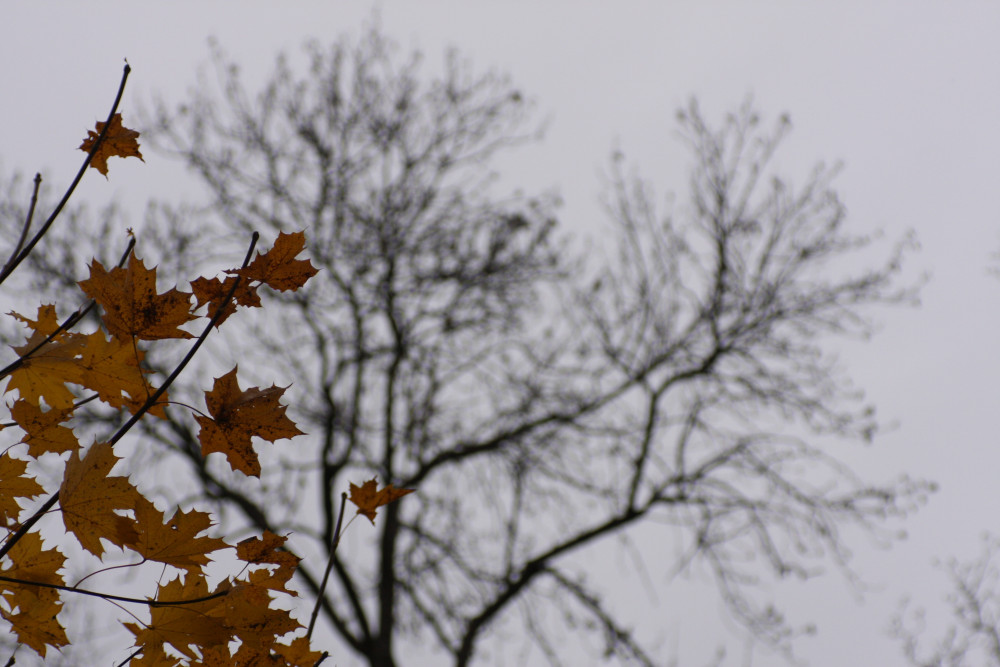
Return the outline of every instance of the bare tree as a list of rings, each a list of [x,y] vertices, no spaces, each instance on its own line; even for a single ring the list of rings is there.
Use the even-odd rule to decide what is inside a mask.
[[[986,535],[980,556],[976,560],[964,561],[952,558],[938,566],[946,572],[951,582],[951,591],[947,597],[952,623],[938,639],[926,637],[928,625],[924,608],[911,608],[909,601],[904,602],[901,610],[893,620],[890,633],[902,643],[904,654],[909,663],[919,667],[965,667],[969,665],[1000,666],[1000,569],[996,560],[1000,552],[1000,541],[996,536]]]
[[[795,630],[754,586],[763,577],[811,576],[826,562],[851,573],[843,530],[858,525],[888,539],[885,522],[918,506],[929,486],[905,478],[887,483],[864,481],[831,454],[830,443],[872,440],[877,420],[823,347],[833,335],[868,336],[871,307],[913,301],[916,292],[898,283],[905,241],[878,268],[852,273],[848,261],[870,242],[844,232],[844,208],[830,187],[837,170],[820,165],[798,189],[770,172],[769,163],[790,125],[785,118],[766,130],[748,103],[713,130],[693,103],[678,119],[692,161],[689,205],[666,217],[655,210],[653,190],[615,159],[609,173],[607,210],[618,255],[577,258],[556,235],[555,196],[500,195],[489,167],[497,153],[533,138],[526,99],[501,75],[477,75],[452,53],[439,76],[421,79],[418,56],[403,60],[374,28],[358,42],[309,47],[310,70],[303,77],[283,59],[259,94],[249,94],[236,69],[216,50],[219,91],[200,85],[181,108],[157,110],[146,135],[185,161],[210,194],[210,207],[194,227],[169,207],[160,207],[147,228],[175,247],[216,249],[223,236],[248,229],[276,232],[307,228],[312,262],[322,269],[309,290],[276,298],[267,321],[253,321],[218,354],[285,370],[304,444],[261,452],[271,460],[259,485],[227,474],[201,455],[195,424],[175,416],[148,429],[156,451],[187,462],[202,482],[197,488],[163,490],[212,502],[227,522],[292,535],[305,600],[320,598],[322,624],[358,659],[374,667],[405,664],[414,650],[430,650],[461,667],[500,647],[496,629],[509,626],[556,665],[566,654],[556,638],[569,631],[601,638],[607,660],[650,665],[663,662],[634,628],[640,617],[606,596],[610,581],[587,566],[591,547],[646,527],[683,556],[669,559],[669,548],[648,560],[659,572],[679,571],[695,561],[709,565],[730,612],[770,645],[787,650]],[[364,557],[347,545],[333,555],[330,584],[320,590],[342,489],[370,476],[419,491],[380,516],[372,552]]]

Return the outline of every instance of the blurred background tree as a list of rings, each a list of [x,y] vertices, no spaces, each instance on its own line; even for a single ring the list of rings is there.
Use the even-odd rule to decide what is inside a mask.
[[[662,664],[663,656],[641,628],[644,612],[610,594],[619,575],[594,566],[595,546],[640,535],[663,548],[640,553],[648,567],[664,575],[706,565],[728,610],[760,640],[787,652],[801,626],[786,620],[758,583],[790,576],[807,578],[829,564],[852,576],[845,533],[854,526],[890,540],[889,523],[917,507],[930,487],[922,482],[865,480],[832,453],[831,445],[872,440],[878,422],[827,350],[833,336],[869,336],[872,307],[914,302],[916,290],[898,280],[906,239],[874,267],[857,268],[870,239],[845,232],[845,210],[831,186],[838,169],[819,165],[799,188],[771,170],[771,159],[791,126],[786,116],[767,127],[749,102],[712,126],[693,102],[677,118],[691,162],[689,200],[675,212],[658,213],[653,189],[616,154],[608,170],[606,255],[579,252],[556,222],[557,196],[504,194],[492,167],[501,153],[538,138],[526,97],[502,75],[478,73],[452,52],[437,76],[422,76],[420,56],[400,57],[395,46],[374,27],[357,40],[310,46],[304,75],[282,57],[264,87],[253,93],[218,47],[213,51],[219,85],[201,84],[176,109],[160,103],[146,118],[146,142],[181,159],[205,188],[209,200],[151,205],[139,245],[158,248],[161,278],[187,274],[247,233],[307,230],[309,256],[321,272],[305,291],[272,297],[263,321],[243,312],[244,330],[214,348],[220,363],[282,371],[293,384],[286,394],[304,437],[286,447],[260,447],[265,473],[259,483],[234,475],[201,454],[194,421],[179,413],[146,427],[148,457],[190,465],[201,484],[183,489],[167,479],[146,480],[174,499],[211,504],[230,528],[290,534],[290,547],[304,559],[297,582],[307,609],[319,595],[342,490],[367,477],[418,491],[379,516],[376,539],[341,546],[321,602],[321,627],[359,662],[374,667],[404,665],[422,655],[459,666],[510,653],[572,661],[569,636],[596,638],[605,659],[615,663]],[[57,294],[107,241],[78,215],[32,267],[34,290]],[[6,205],[3,228],[19,225],[17,204]],[[152,369],[170,368],[167,359],[148,358]]]

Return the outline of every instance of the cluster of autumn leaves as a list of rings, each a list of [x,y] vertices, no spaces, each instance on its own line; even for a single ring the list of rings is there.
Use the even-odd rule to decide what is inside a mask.
[[[70,597],[96,594],[66,581],[63,572],[67,559],[57,546],[49,546],[38,523],[45,514],[59,512],[66,533],[97,558],[105,555],[105,542],[133,555],[137,564],[154,561],[167,566],[149,599],[95,593],[120,605],[140,604],[148,609],[148,620],[137,610],[124,625],[135,635],[135,647],[127,662],[133,666],[236,665],[315,666],[326,654],[313,650],[298,620],[273,604],[276,596],[297,594],[287,586],[300,560],[283,546],[287,538],[266,532],[235,545],[236,557],[244,563],[241,573],[210,587],[206,570],[213,552],[234,547],[205,533],[214,525],[208,513],[177,508],[168,517],[124,475],[111,474],[119,461],[114,446],[139,417],[166,418],[169,384],[197,348],[159,388],[152,387],[143,360],[145,347],[158,340],[196,337],[180,327],[200,318],[209,319],[195,345],[233,314],[237,306],[260,307],[258,287],[297,291],[318,271],[306,260],[297,258],[306,244],[303,232],[279,235],[271,249],[218,278],[199,278],[191,282],[192,293],[172,289],[158,294],[155,268],[147,269],[131,249],[124,264],[107,269],[94,259],[89,278],[78,283],[83,293],[101,308],[103,326],[88,334],[71,330],[80,312],[60,323],[54,304],[39,307],[34,318],[10,313],[29,329],[26,342],[13,348],[18,357],[0,372],[0,382],[5,378],[4,405],[11,415],[0,428],[18,427],[24,433],[20,441],[0,453],[0,522],[5,533],[0,544],[0,614],[10,625],[19,643],[45,656],[48,648],[58,649],[71,642],[58,616]],[[196,416],[203,455],[222,452],[233,469],[256,477],[262,469],[252,443],[254,436],[272,442],[301,434],[279,401],[285,387],[239,389],[236,368],[218,378],[205,396],[206,410]],[[79,404],[94,398],[131,416],[124,426],[105,440],[86,445],[77,439],[70,423]],[[123,127],[120,114],[115,113],[101,143],[102,122],[82,146],[95,168],[107,175],[107,157],[140,156],[136,132]],[[359,513],[374,521],[376,509],[410,492],[390,485],[380,490],[373,479],[360,486],[350,485],[350,498]],[[59,489],[45,488],[32,474],[32,463],[44,456],[65,463]],[[47,536],[58,528],[51,521],[43,525]],[[205,316],[194,314],[207,305]],[[43,503],[31,500],[48,495]]]

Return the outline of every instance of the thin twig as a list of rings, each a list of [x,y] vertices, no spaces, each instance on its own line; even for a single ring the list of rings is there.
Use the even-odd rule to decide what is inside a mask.
[[[306,636],[307,639],[311,638],[312,633],[316,623],[327,583],[333,567],[336,550],[340,540],[341,530],[347,497],[347,493],[342,493],[340,510],[330,550],[330,554],[325,572],[317,594],[317,599],[310,620]]]
[[[162,607],[188,605],[208,601],[222,597],[228,594],[228,589],[197,598],[167,601],[133,598],[104,593],[62,585],[21,579],[10,577],[0,576],[0,580],[5,582],[59,590],[110,600],[145,605],[149,607]]]
[[[19,238],[2,270],[0,273],[8,273],[8,268],[22,248],[29,233],[39,193],[42,178],[40,173],[37,172],[33,180],[34,184],[33,191],[25,221]]]
[[[8,263],[0,274],[0,284],[4,281],[30,253],[34,247],[48,230],[68,201],[102,143],[109,129],[122,97],[126,81],[131,69],[126,61],[117,95],[104,126],[73,181],[67,190],[62,199],[39,230],[12,262]]]

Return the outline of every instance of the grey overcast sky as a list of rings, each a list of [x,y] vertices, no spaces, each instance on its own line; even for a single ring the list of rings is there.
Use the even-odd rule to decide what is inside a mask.
[[[600,235],[600,173],[617,147],[663,195],[673,190],[683,202],[689,158],[676,138],[675,111],[695,95],[708,118],[717,120],[752,93],[766,120],[788,111],[795,127],[776,163],[799,184],[817,160],[845,162],[838,184],[854,232],[884,231],[887,243],[914,228],[923,248],[909,261],[908,276],[932,272],[920,308],[880,312],[881,333],[869,343],[843,345],[842,358],[850,374],[878,406],[883,420],[898,424],[867,447],[844,456],[873,480],[904,472],[938,481],[942,487],[924,510],[905,524],[909,539],[884,552],[863,538],[852,540],[857,568],[872,587],[862,602],[834,571],[813,582],[783,587],[778,593],[795,620],[817,620],[820,633],[799,643],[799,655],[818,667],[902,664],[899,647],[884,635],[888,621],[903,593],[932,608],[929,621],[943,621],[944,576],[930,566],[932,557],[974,556],[984,530],[1000,531],[998,507],[1000,372],[1000,282],[987,272],[1000,245],[1000,215],[996,201],[1000,176],[1000,2],[712,2],[708,1],[604,2],[557,1],[451,2],[379,2],[382,27],[406,49],[420,48],[433,69],[445,47],[455,46],[479,68],[506,71],[549,123],[545,141],[501,162],[506,183],[532,190],[555,186],[565,201],[560,217],[565,229]],[[207,59],[210,35],[242,68],[248,84],[264,79],[279,49],[295,54],[305,39],[329,40],[359,30],[371,17],[371,3],[322,1],[275,2],[65,3],[39,1],[5,4],[0,29],[0,161],[4,173],[42,171],[57,190],[70,180],[82,158],[76,148],[93,122],[105,116],[126,58],[134,69],[122,108],[125,115],[155,94],[178,103]],[[662,625],[665,648],[675,647],[687,664],[704,664],[718,642],[729,641],[739,658],[739,634],[726,619],[709,583],[696,581],[671,587],[658,590],[648,622]],[[77,197],[97,206],[117,197],[138,223],[145,200],[197,193],[178,166],[148,151],[145,161],[112,161],[110,181],[90,173]],[[776,656],[755,652],[754,665],[781,664]]]

